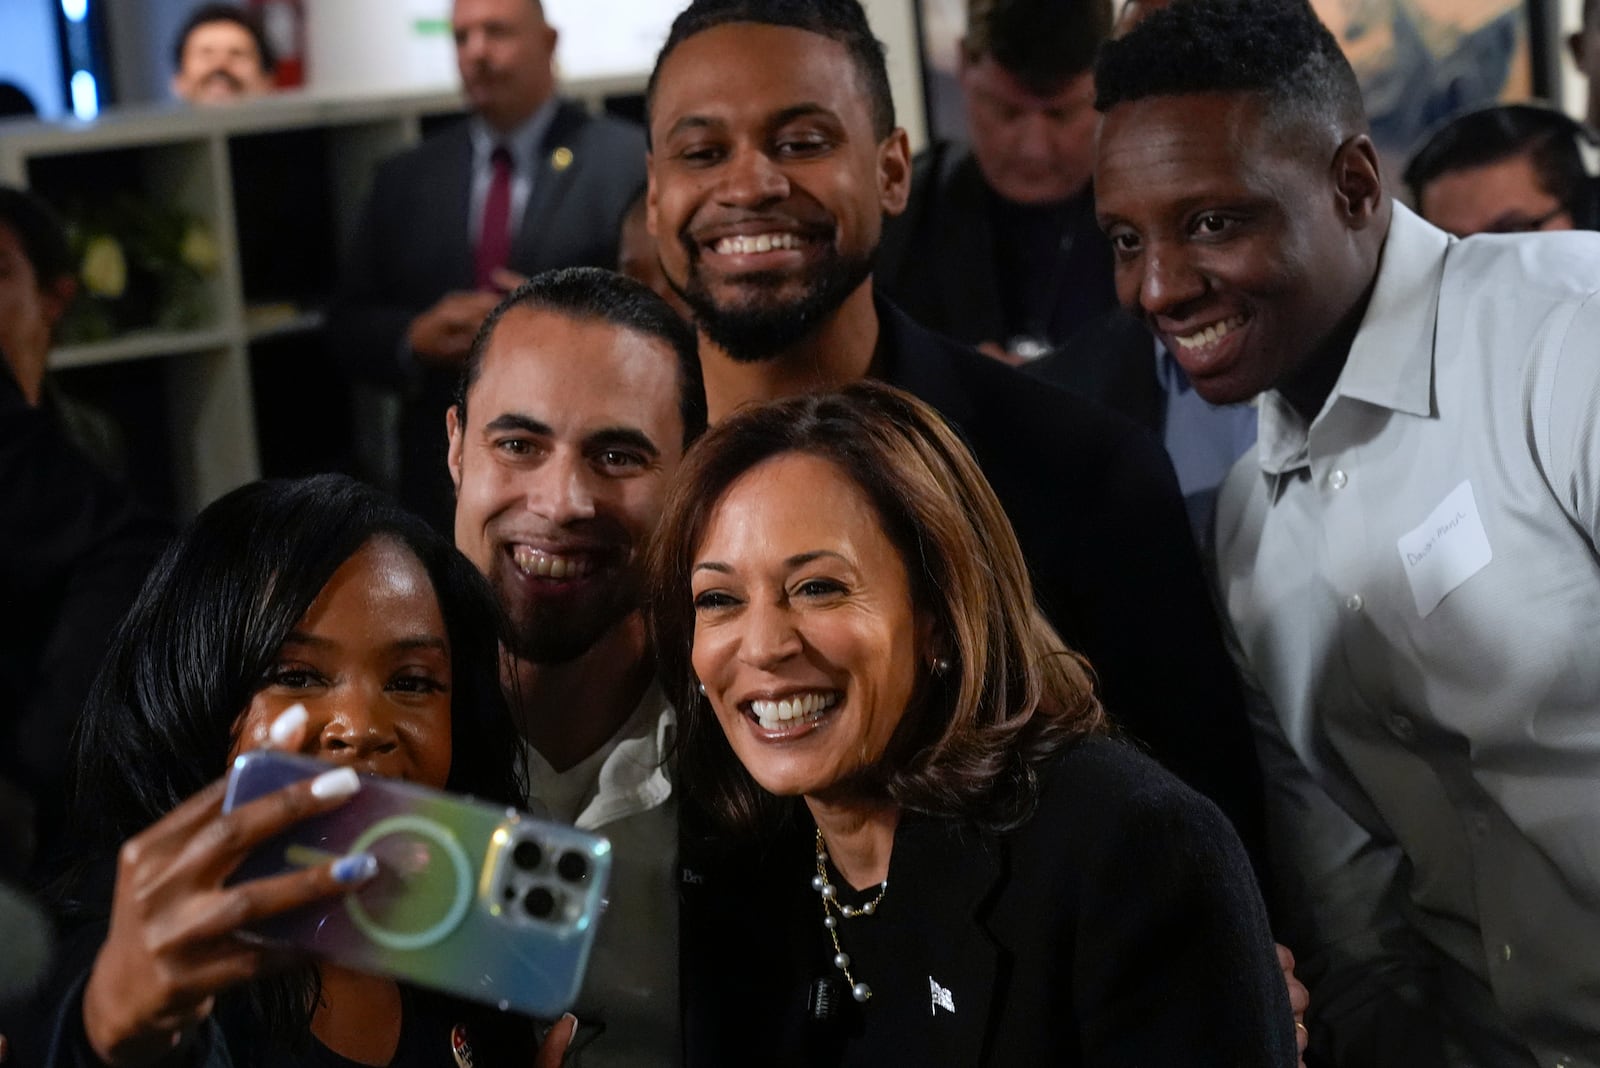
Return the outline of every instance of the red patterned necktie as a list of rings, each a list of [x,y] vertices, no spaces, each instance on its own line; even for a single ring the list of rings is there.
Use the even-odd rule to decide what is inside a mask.
[[[481,228],[475,256],[475,284],[480,289],[493,289],[492,279],[495,272],[506,265],[510,254],[511,238],[509,223],[511,195],[512,162],[510,154],[506,148],[498,146],[491,155],[492,176],[483,208]]]

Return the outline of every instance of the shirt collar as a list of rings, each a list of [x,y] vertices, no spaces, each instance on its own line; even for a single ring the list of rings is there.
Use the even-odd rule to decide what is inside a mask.
[[[657,681],[653,680],[633,712],[608,745],[609,750],[594,777],[592,795],[577,816],[574,824],[582,829],[593,830],[620,819],[663,805],[672,794],[671,771],[665,758],[672,748],[676,726],[676,712]],[[537,785],[542,777],[557,775],[531,745],[527,750],[537,798]]]
[[[558,105],[557,98],[551,97],[522,124],[505,135],[491,129],[481,116],[474,116],[469,127],[475,166],[486,166],[495,146],[503,145],[511,155],[514,167],[518,173],[531,175],[537,154],[554,120]]]
[[[1455,240],[1402,205],[1394,202],[1373,292],[1341,374],[1319,415],[1308,425],[1298,411],[1276,390],[1261,397],[1258,462],[1267,475],[1283,475],[1307,462],[1307,436],[1342,397],[1425,418],[1433,413],[1434,338],[1438,298],[1446,251]]]

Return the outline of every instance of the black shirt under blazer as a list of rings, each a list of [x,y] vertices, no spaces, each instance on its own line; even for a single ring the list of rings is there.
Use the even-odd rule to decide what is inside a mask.
[[[1122,742],[1093,738],[1071,746],[1042,768],[1039,806],[1023,827],[1003,833],[907,814],[896,833],[886,892],[874,916],[842,921],[838,932],[855,977],[875,992],[863,1008],[845,998],[840,1032],[814,1023],[807,1016],[807,990],[816,977],[836,973],[813,875],[812,825],[801,809],[793,830],[724,854],[685,874],[683,951],[686,1053],[689,1065],[1094,1066],[1098,1068],[1293,1068],[1296,1052],[1291,1010],[1251,868],[1237,838],[1216,808]]]
[[[1262,785],[1240,683],[1227,651],[1170,462],[1158,441],[1128,420],[1091,401],[1022,375],[1014,369],[923,328],[887,301],[877,300],[881,332],[875,362],[878,376],[928,402],[962,433],[1005,510],[1031,570],[1037,602],[1067,642],[1088,658],[1099,680],[1101,696],[1116,723],[1171,772],[1219,805],[1257,858],[1262,835]]]

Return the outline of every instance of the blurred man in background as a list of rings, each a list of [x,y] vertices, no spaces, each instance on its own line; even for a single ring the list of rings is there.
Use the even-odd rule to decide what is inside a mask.
[[[171,84],[174,95],[190,104],[207,105],[233,102],[271,93],[276,60],[269,42],[258,21],[243,8],[227,3],[206,3],[196,9],[185,22],[174,48],[174,73]]]
[[[968,0],[968,30],[962,44],[958,75],[972,141],[970,148],[940,141],[915,159],[906,212],[886,225],[877,274],[885,292],[923,325],[1014,363],[1054,350],[1083,325],[1115,306],[1109,248],[1094,222],[1091,177],[1098,117],[1092,106],[1092,61],[1113,20],[1110,0]]]
[[[589,115],[581,105],[557,97],[553,61],[558,32],[546,22],[539,0],[456,0],[452,14],[458,69],[473,116],[384,164],[377,174],[348,257],[328,329],[334,351],[355,378],[400,392],[402,399],[398,444],[399,498],[442,530],[450,530],[453,505],[441,431],[460,368],[487,313],[526,275],[563,266],[614,266],[619,218],[644,179],[643,132],[617,120]]]
[[[1564,114],[1538,105],[1516,104],[1484,108],[1456,117],[1433,134],[1407,165],[1404,177],[1421,215],[1436,226],[1462,237],[1481,232],[1503,233],[1597,228],[1600,223],[1595,179],[1587,172],[1579,145],[1590,137],[1582,126]]]

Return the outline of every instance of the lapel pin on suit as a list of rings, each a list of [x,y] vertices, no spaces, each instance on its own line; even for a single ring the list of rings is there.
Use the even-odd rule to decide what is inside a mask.
[[[557,173],[563,172],[571,166],[574,161],[574,155],[570,147],[562,146],[557,148],[552,152],[550,161],[553,168]]]

